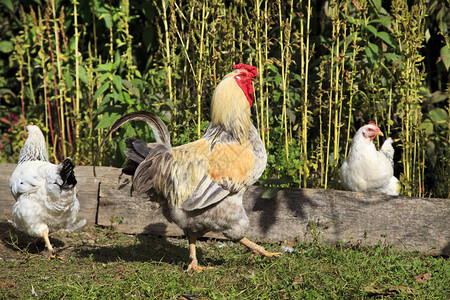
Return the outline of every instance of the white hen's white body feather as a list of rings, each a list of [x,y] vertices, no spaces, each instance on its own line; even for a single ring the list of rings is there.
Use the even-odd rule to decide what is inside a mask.
[[[16,201],[13,207],[13,218],[16,228],[32,236],[39,237],[43,237],[50,252],[54,252],[47,235],[51,232],[68,228],[74,224],[80,207],[79,202],[76,197],[76,179],[73,170],[74,166],[69,157],[58,165],[49,162],[48,159],[44,136],[38,127],[31,124],[27,128],[28,137],[20,153],[19,163],[10,178],[9,185],[12,194]]]
[[[76,188],[66,189],[60,189],[63,181],[59,173],[60,166],[44,161],[29,161],[18,165],[10,179],[10,188],[13,195],[16,200],[13,210],[14,223],[18,229],[27,233],[32,236],[41,237],[44,231],[52,232],[60,229],[64,229],[74,224],[80,206],[76,196]]]
[[[340,172],[340,179],[343,187],[347,190],[363,192],[380,193],[391,195],[399,195],[399,185],[398,180],[393,174],[393,161],[392,159],[394,152],[392,145],[392,139],[386,140],[380,151],[377,151],[372,141],[368,138],[364,137],[361,130],[363,126],[354,136],[348,157],[343,162]]]

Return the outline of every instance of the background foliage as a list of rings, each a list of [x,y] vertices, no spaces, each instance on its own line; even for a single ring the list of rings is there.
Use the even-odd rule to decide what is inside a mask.
[[[268,164],[262,183],[275,186],[294,186],[320,188],[339,188],[338,177],[339,167],[346,155],[352,136],[360,126],[374,119],[385,135],[396,139],[395,172],[403,184],[402,194],[414,196],[449,197],[450,175],[449,93],[450,43],[448,32],[450,21],[450,1],[363,0],[343,1],[279,1],[257,0],[249,1],[163,0],[147,1],[113,0],[106,1],[2,0],[0,35],[0,162],[15,162],[25,139],[25,124],[30,121],[37,123],[45,132],[52,160],[58,161],[69,154],[79,164],[92,164],[92,157],[105,131],[120,115],[133,110],[151,110],[163,117],[172,133],[173,144],[178,145],[198,138],[208,123],[211,96],[215,86],[235,63],[242,62],[255,65],[261,73],[255,86],[253,117],[268,151]],[[122,166],[124,142],[125,136],[136,135],[149,139],[151,134],[143,124],[133,124],[124,127],[102,152],[101,164]]]

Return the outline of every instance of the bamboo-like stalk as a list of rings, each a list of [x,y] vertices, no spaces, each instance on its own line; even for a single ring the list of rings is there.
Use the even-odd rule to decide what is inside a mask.
[[[207,15],[207,5],[208,1],[204,0],[202,6],[201,32],[200,39],[199,60],[197,66],[198,70],[197,85],[197,134],[200,139],[201,135],[201,119],[202,115],[201,110],[202,106],[201,102],[202,94],[202,88],[203,78],[202,74],[203,68],[203,64],[204,46],[205,48],[204,41],[205,31]]]
[[[26,49],[27,67],[28,81],[27,83],[30,89],[31,99],[34,107],[37,105],[34,91],[32,73],[32,68],[30,50],[30,46],[27,46]],[[25,41],[29,41],[30,40],[30,36],[29,27],[27,22],[23,22],[24,29],[24,33]],[[21,4],[20,8],[21,14],[23,20],[26,20],[26,15],[23,7]],[[32,11],[34,15],[34,11],[32,10]]]
[[[269,51],[268,47],[269,43],[268,38],[268,16],[269,12],[268,5],[268,0],[265,0],[264,7],[264,21],[265,19],[264,25],[265,23],[264,32],[264,48],[265,46],[264,53],[265,57],[264,58],[266,63],[268,60]],[[266,91],[265,89],[264,94],[266,106],[266,115],[265,113],[266,121],[265,119],[266,128],[264,129],[266,132],[267,137],[266,138],[266,149],[269,149],[270,143],[270,133],[269,126],[270,128],[269,119],[269,85],[265,84]]]
[[[52,43],[52,39],[49,28],[50,28],[48,21],[49,15],[46,13],[45,21],[46,25],[46,29],[48,38],[50,57],[52,74],[53,76],[53,85],[55,101],[57,114],[59,129],[61,132],[63,127],[61,123],[62,118],[61,117],[61,112],[59,103],[58,98],[59,100],[59,96],[57,84],[57,77],[55,67],[55,62],[53,48]],[[65,151],[64,153],[63,148],[61,148],[63,155],[64,157],[65,155]],[[64,144],[61,139],[60,148]],[[55,158],[58,163],[59,159],[58,159],[55,154]],[[58,136],[61,138],[61,135]],[[45,66],[44,69],[45,71]]]
[[[352,70],[350,74],[349,85],[349,89],[348,112],[348,116],[347,131],[345,147],[344,157],[347,157],[350,140],[351,124],[352,124],[353,114],[353,100],[355,93],[354,87],[353,87],[355,76],[356,71],[355,68],[356,64],[357,44],[357,32],[353,29],[352,38],[353,48],[350,62],[352,67]]]
[[[161,0],[163,12],[162,17],[164,27],[165,49],[164,65],[166,70],[167,76],[167,84],[169,92],[169,98],[171,102],[172,102],[174,106],[173,113],[175,117],[173,118],[174,126],[176,128],[176,122],[177,108],[174,97],[172,82],[172,71],[171,60],[172,60],[170,52],[170,47],[169,28],[167,19],[168,19],[167,11],[166,0]]]
[[[303,107],[302,130],[303,153],[302,155],[304,160],[303,169],[303,187],[305,188],[307,187],[308,171],[309,166],[308,159],[308,140],[307,136],[308,118],[308,75],[310,56],[310,20],[312,13],[311,0],[308,0],[307,10],[306,31],[306,46],[304,54],[306,58],[304,64],[303,79],[304,77],[304,96]]]
[[[259,105],[260,113],[257,119],[258,124],[258,128],[260,128],[260,132],[262,141],[265,146],[265,142],[266,136],[265,138],[264,111],[264,105],[265,107],[263,88],[264,90],[264,84],[263,80],[264,76],[264,72],[261,42],[260,32],[261,16],[261,9],[260,11],[261,4],[260,0],[256,0],[256,13],[257,19],[255,23],[255,34],[256,38],[255,39],[257,59],[259,75],[258,81],[259,79]]]
[[[23,43],[22,36],[18,36],[15,40],[15,49],[16,59],[18,63],[19,67],[19,75],[17,79],[20,83],[21,89],[20,95],[21,107],[21,113],[24,119],[25,119],[25,109],[24,88],[24,84],[23,69],[24,61],[23,52],[24,54],[23,47]]]
[[[78,28],[78,4],[77,0],[73,0],[74,16],[74,28],[75,32],[74,36],[75,40],[75,83],[76,87],[75,98],[75,146],[76,148],[75,153],[75,157],[79,160],[80,152],[80,132],[79,123],[81,119],[80,110],[80,102],[81,90],[79,78],[80,76],[79,69],[80,71],[80,59],[81,53],[79,53],[79,38],[80,36]]]
[[[45,27],[43,23],[44,21],[42,17],[40,8],[38,8],[38,17],[35,28],[38,37],[39,45],[39,51],[43,59],[41,61],[43,84],[44,96],[45,110],[46,116],[45,120],[46,124],[46,128],[50,128],[50,135],[52,143],[52,152],[54,160],[58,161],[56,154],[56,143],[52,120],[50,99],[48,93],[47,73],[46,66],[48,58],[45,54],[44,41],[44,33]],[[47,143],[47,148],[49,148],[48,145],[48,140]]]
[[[323,103],[322,105],[323,88],[324,68],[325,61],[321,61],[323,62],[319,65],[319,70],[318,74],[319,78],[318,83],[318,88],[319,94],[318,98],[319,106],[319,147],[318,160],[318,164],[320,168],[320,187],[324,187],[327,181],[326,176],[327,172],[324,173],[324,168],[326,168],[324,156],[324,151],[323,149],[324,141],[323,127],[322,112]]]
[[[19,62],[19,73],[20,79],[19,77],[21,88],[21,97],[20,95],[21,101],[22,115],[25,119],[25,111],[24,86],[23,68],[23,57]]]
[[[302,160],[302,157],[306,157],[307,153],[307,138],[306,134],[307,118],[307,92],[304,92],[302,102],[302,117],[300,135],[300,146],[301,150],[300,153],[301,157],[298,159]],[[300,18],[300,75],[305,83],[303,89],[307,91],[307,87],[305,75],[306,71],[305,66],[305,61],[308,55],[305,50],[306,47],[305,42],[304,17],[304,13],[301,13]],[[305,181],[307,176],[303,177],[304,169],[299,165],[299,186],[300,188],[304,179]],[[300,0],[299,4],[300,10],[302,7],[304,1]],[[307,7],[307,14],[309,13],[309,9]],[[306,158],[304,163],[306,165]],[[304,116],[306,111],[306,117]]]
[[[392,113],[392,82],[390,85],[389,92],[388,109],[388,111],[387,134],[389,137],[391,134],[391,127],[392,117],[391,119]]]
[[[332,30],[332,41],[330,57],[330,86],[328,98],[328,119],[327,146],[325,162],[325,176],[324,187],[326,190],[328,186],[328,182],[329,160],[330,149],[331,137],[331,124],[332,116],[333,98],[334,74],[334,64],[335,56],[334,58],[335,46],[336,42],[335,41],[337,33],[336,32],[336,27],[333,23]]]
[[[337,168],[339,160],[339,153],[340,131],[340,119],[342,103],[339,98],[340,95],[339,88],[341,68],[339,62],[334,64],[335,69],[334,74],[335,77],[334,82],[334,105],[335,109],[334,128],[334,136],[333,167],[335,172]],[[333,26],[335,27],[336,39],[335,46],[336,58],[341,59],[340,56],[340,45],[341,23],[339,16],[340,12],[340,8],[337,3],[335,6],[335,18],[336,18],[333,22]],[[344,34],[345,37],[345,31]]]
[[[423,139],[419,131],[421,120],[420,96],[418,92],[419,87],[422,83],[423,77],[420,72],[418,66],[423,58],[418,51],[424,39],[425,8],[423,0],[420,5],[414,5],[409,8],[405,1],[398,0],[392,3],[394,19],[393,26],[397,33],[397,42],[404,61],[404,65],[401,71],[401,77],[399,90],[402,102],[404,102],[404,106],[405,116],[402,124],[403,144],[402,161],[404,169],[403,178],[402,182],[406,185],[406,195],[424,196],[424,172],[421,164],[425,164],[425,157],[421,157],[422,153],[417,149],[424,146]]]
[[[285,148],[286,168],[288,176],[290,172],[289,169],[289,154],[288,141],[289,143],[287,124],[287,97],[286,93],[287,87],[287,79],[286,60],[285,55],[286,57],[286,51],[284,41],[284,31],[286,24],[284,24],[282,17],[281,0],[277,0],[279,16],[280,32],[280,36],[279,40],[281,57],[280,61],[281,61],[282,90],[282,96],[283,100],[282,109],[282,127],[284,131],[284,144]]]
[[[123,28],[125,36],[126,42],[126,54],[127,76],[127,80],[130,81],[132,80],[133,65],[132,56],[132,37],[130,34],[129,30],[130,10],[130,5],[129,0],[122,0],[122,10],[124,14]]]
[[[55,0],[48,0],[49,4],[50,4],[53,18],[53,25],[55,44],[57,75],[54,79],[54,83],[59,86],[59,93],[55,85],[55,101],[59,102],[59,111],[58,120],[60,127],[60,133],[62,156],[66,158],[66,145],[65,141],[66,137],[65,128],[65,115],[64,110],[65,112],[64,95],[65,90],[60,86],[63,82],[62,77],[62,71],[61,64],[59,35],[58,20],[56,17],[56,13]],[[53,52],[50,39],[52,39],[48,33],[50,46],[50,51]],[[52,56],[52,68],[54,68],[53,63],[53,53]]]

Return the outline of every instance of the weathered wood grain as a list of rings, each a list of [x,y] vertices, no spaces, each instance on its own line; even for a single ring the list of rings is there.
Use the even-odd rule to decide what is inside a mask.
[[[416,250],[433,255],[450,255],[450,199],[398,197],[342,191],[307,189],[290,189],[278,190],[270,200],[262,197],[266,187],[252,187],[245,195],[244,204],[250,220],[250,226],[246,237],[256,240],[269,240],[273,241],[290,240],[297,237],[304,241],[312,241],[314,237],[321,239],[327,244],[342,243],[373,245],[381,241],[389,243],[400,249]],[[130,184],[129,177],[125,175],[119,181],[120,169],[109,167],[97,167],[97,178],[92,175],[92,166],[79,166],[75,168],[78,181],[78,198],[81,204],[80,218],[86,218],[88,223],[114,227],[117,231],[129,233],[147,233],[180,237],[183,233],[176,225],[168,223],[159,211],[157,205],[144,198],[130,197],[129,190]],[[8,189],[8,179],[14,168],[14,164],[0,164],[0,215],[2,219],[9,218],[14,201]],[[224,237],[219,233],[209,233],[209,237]]]
[[[12,208],[15,202],[15,201],[9,189],[9,179],[14,170],[16,166],[15,164],[6,164],[4,163],[0,165],[0,220],[12,220]]]
[[[338,242],[371,245],[377,244],[380,240],[402,249],[415,250],[434,255],[450,255],[450,199],[432,199],[401,197],[343,191],[306,189],[286,189],[278,191],[272,199],[266,199],[261,196],[267,188],[261,187],[252,187],[245,195],[244,203],[251,224],[246,236],[251,239],[276,241],[293,239],[297,237],[304,241],[311,241],[317,236],[329,245]],[[167,222],[155,205],[143,198],[132,198],[129,194],[130,183],[126,175],[120,183],[116,181],[120,172],[118,169],[116,175],[102,183],[100,194],[99,225],[113,225],[118,231],[132,233],[146,233],[175,236],[183,235],[182,231],[176,226]],[[219,233],[209,233],[209,237],[224,237]],[[122,224],[113,223],[120,219]]]

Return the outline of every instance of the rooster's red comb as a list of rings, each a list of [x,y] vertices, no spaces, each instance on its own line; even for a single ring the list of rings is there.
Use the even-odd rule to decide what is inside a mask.
[[[253,78],[258,76],[257,68],[253,66],[244,64],[242,63],[240,63],[236,65],[233,65],[233,68],[238,69],[244,69],[251,73]]]

